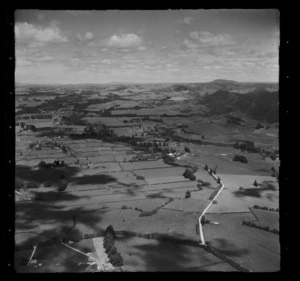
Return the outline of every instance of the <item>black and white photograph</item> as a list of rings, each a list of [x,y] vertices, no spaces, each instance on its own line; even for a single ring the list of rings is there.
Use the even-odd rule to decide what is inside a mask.
[[[14,13],[14,37],[15,59],[14,81],[15,119],[15,174],[14,269],[17,273],[142,272],[277,272],[281,270],[279,182],[279,81],[280,11],[276,9],[205,9],[133,10],[73,10],[17,9]]]

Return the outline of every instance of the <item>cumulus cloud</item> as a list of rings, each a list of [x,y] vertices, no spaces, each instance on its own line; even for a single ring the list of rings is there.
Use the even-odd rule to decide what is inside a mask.
[[[87,32],[83,35],[82,35],[79,33],[76,34],[77,38],[81,41],[90,41],[94,39],[94,34],[91,32]]]
[[[206,31],[202,31],[198,32],[199,31],[194,31],[189,34],[189,39],[185,39],[183,42],[183,45],[189,48],[194,48],[198,46],[201,47],[210,47],[227,46],[236,44],[236,42],[231,35],[227,34],[228,33],[218,34],[216,35],[210,32]]]
[[[86,32],[85,37],[85,39],[89,40],[93,40],[94,38],[94,37],[93,33],[89,32]]]
[[[26,22],[22,23],[16,23],[15,28],[15,32],[16,42],[22,44],[29,44],[37,46],[41,46],[50,43],[54,43],[67,42],[68,38],[63,35],[58,23],[53,21],[50,25],[45,27],[41,26],[37,26]]]
[[[128,49],[133,48],[135,49],[142,48],[143,41],[142,38],[132,33],[130,33],[128,34],[114,35],[109,38],[106,43],[107,46],[110,47],[117,48],[121,48]]]
[[[32,59],[32,61],[39,62],[45,62],[52,61],[53,59],[53,57],[48,55],[44,56],[37,57]]]
[[[100,47],[102,51],[105,51],[114,50],[118,52],[124,53],[128,53],[134,51],[142,51],[146,49],[146,46],[145,46],[142,38],[135,34],[131,33],[128,34],[114,35],[107,39],[106,40],[92,41],[87,44],[87,46],[92,47]]]

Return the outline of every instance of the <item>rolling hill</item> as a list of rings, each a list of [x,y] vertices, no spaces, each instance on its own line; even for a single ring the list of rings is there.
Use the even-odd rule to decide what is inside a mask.
[[[241,112],[252,118],[256,120],[262,121],[266,121],[270,123],[274,123],[278,122],[279,118],[279,111],[278,92],[270,92],[265,90],[261,91],[256,91],[250,92],[246,94],[242,94],[220,90],[212,94],[204,96],[202,102],[209,110],[207,115],[226,114],[232,112]]]

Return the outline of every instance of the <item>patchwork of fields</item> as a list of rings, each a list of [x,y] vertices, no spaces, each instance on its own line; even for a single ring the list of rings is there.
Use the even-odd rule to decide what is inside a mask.
[[[196,85],[176,91],[175,85],[148,85],[120,86],[108,85],[98,89],[82,88],[74,95],[72,91],[58,89],[55,98],[23,102],[24,108],[50,104],[50,108],[60,103],[65,105],[50,113],[57,117],[68,116],[68,124],[54,125],[51,119],[25,121],[36,126],[37,131],[16,130],[15,183],[16,196],[15,231],[16,257],[15,261],[18,272],[90,272],[106,270],[98,264],[107,258],[103,247],[103,233],[110,224],[117,233],[124,231],[135,234],[130,237],[117,234],[115,244],[123,259],[123,271],[241,271],[246,268],[250,271],[267,272],[280,270],[279,212],[256,209],[254,205],[277,209],[279,205],[279,186],[276,172],[279,168],[278,149],[278,127],[263,122],[259,123],[246,116],[240,125],[227,122],[227,113],[211,115],[206,103],[202,103],[206,97],[204,89]],[[38,246],[34,258],[44,266],[31,267],[26,264],[34,246]],[[239,141],[253,141],[257,150],[237,148],[234,144]],[[207,247],[199,247],[200,237],[198,221],[205,211],[201,225]],[[189,242],[195,246],[172,242],[172,238],[179,238]],[[248,162],[232,161],[236,155],[244,156]],[[163,241],[151,238],[153,234],[168,237]],[[75,129],[65,134],[61,128]],[[224,188],[215,200],[215,196],[223,184]],[[215,169],[216,176],[212,175],[209,169]],[[49,245],[41,245],[50,241]],[[149,235],[147,240],[143,235]]]

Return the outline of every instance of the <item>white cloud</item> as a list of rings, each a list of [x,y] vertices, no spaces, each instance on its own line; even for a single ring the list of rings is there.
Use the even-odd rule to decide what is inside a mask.
[[[76,34],[77,38],[81,41],[90,41],[94,39],[94,34],[91,32],[87,32],[83,35],[82,35],[79,33]]]
[[[196,49],[198,46],[198,44],[190,40],[186,39],[183,41],[183,45],[188,48],[191,49]]]
[[[89,32],[86,32],[85,37],[85,39],[89,40],[93,40],[94,38],[94,37],[93,33]]]
[[[46,27],[33,25],[26,22],[22,23],[16,23],[15,28],[15,32],[16,42],[22,44],[29,44],[35,46],[42,46],[48,43],[54,43],[67,42],[68,38],[62,34],[62,32],[58,25],[59,25],[57,21],[53,21],[50,25]]]
[[[24,58],[16,58],[16,66],[18,67],[31,66],[33,63],[30,61]]]
[[[183,45],[189,48],[196,48],[197,46],[202,47],[208,47],[227,46],[236,44],[236,42],[231,35],[227,34],[228,33],[218,34],[216,35],[207,31],[203,31],[197,32],[199,31],[194,31],[189,34],[189,39],[185,39],[183,42]]]
[[[108,47],[117,48],[132,49],[130,48],[137,49],[143,47],[142,45],[143,43],[143,39],[135,34],[129,33],[130,34],[115,35],[111,36],[107,41],[106,44]]]
[[[37,62],[45,62],[52,61],[53,59],[53,57],[48,55],[44,56],[38,57],[32,59],[32,61]]]

